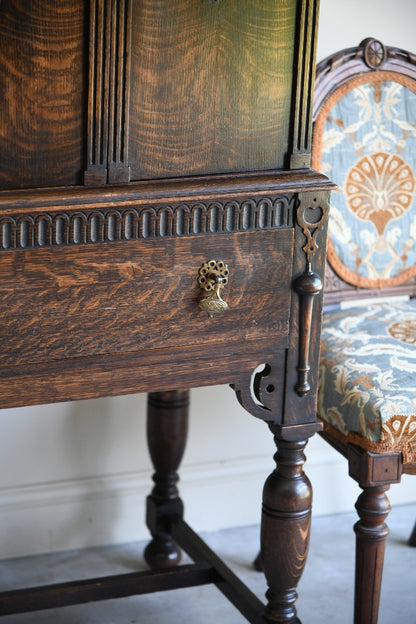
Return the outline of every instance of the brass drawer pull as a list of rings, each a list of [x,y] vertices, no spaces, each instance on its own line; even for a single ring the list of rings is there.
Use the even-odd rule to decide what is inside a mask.
[[[229,272],[228,265],[221,261],[212,260],[205,263],[200,267],[198,275],[198,282],[201,288],[206,292],[210,293],[209,296],[204,298],[199,301],[200,308],[206,312],[211,318],[216,314],[223,312],[228,308],[228,304],[221,298],[221,292],[228,282]]]

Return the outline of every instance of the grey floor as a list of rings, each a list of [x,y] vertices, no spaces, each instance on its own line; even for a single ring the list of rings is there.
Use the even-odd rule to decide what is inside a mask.
[[[215,587],[207,586],[176,591],[27,614],[3,617],[1,624],[204,624],[211,623],[242,624],[246,621],[222,596]],[[352,610],[354,541],[352,525],[355,521],[355,513],[316,518],[313,522],[310,552],[306,569],[299,587],[298,614],[304,624],[352,624]],[[90,575],[95,576],[135,570],[143,565],[141,555],[143,543],[67,552],[55,555],[25,558],[0,562],[0,579],[3,588],[14,587],[17,579],[20,584],[47,583]],[[390,534],[386,554],[379,624],[416,624],[416,549],[408,546],[406,541],[416,518],[416,504],[394,508],[389,517]],[[204,538],[258,596],[263,597],[265,586],[262,575],[253,570],[251,563],[257,552],[259,531],[257,525],[205,534]]]

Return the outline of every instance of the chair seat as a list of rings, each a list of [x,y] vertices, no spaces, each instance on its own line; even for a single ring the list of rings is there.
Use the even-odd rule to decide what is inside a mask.
[[[318,393],[318,414],[329,431],[347,442],[351,442],[373,452],[402,451],[404,464],[416,462],[416,389],[415,384],[416,362],[416,299],[396,302],[376,303],[366,306],[358,306],[345,310],[327,313],[324,317],[321,346],[320,379]]]

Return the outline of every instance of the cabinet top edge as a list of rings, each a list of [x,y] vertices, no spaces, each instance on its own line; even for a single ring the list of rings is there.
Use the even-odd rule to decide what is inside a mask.
[[[202,199],[220,196],[249,194],[253,196],[265,194],[296,193],[309,191],[332,190],[337,187],[323,174],[309,170],[256,172],[239,174],[168,179],[136,182],[122,185],[110,185],[103,187],[90,187],[82,186],[4,190],[0,191],[0,209],[2,213],[18,208],[45,207],[95,204],[110,205],[121,205],[132,202],[139,203],[151,200],[168,201],[179,201],[187,198]]]

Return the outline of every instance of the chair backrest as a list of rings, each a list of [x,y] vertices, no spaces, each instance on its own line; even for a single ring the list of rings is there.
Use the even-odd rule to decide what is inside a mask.
[[[357,47],[345,49],[323,60],[317,67],[314,104],[314,121],[312,155],[314,168],[324,173],[339,186],[339,191],[333,192],[331,199],[325,297],[326,305],[361,297],[404,295],[416,296],[416,56],[403,50],[386,46],[374,39],[366,39]]]

